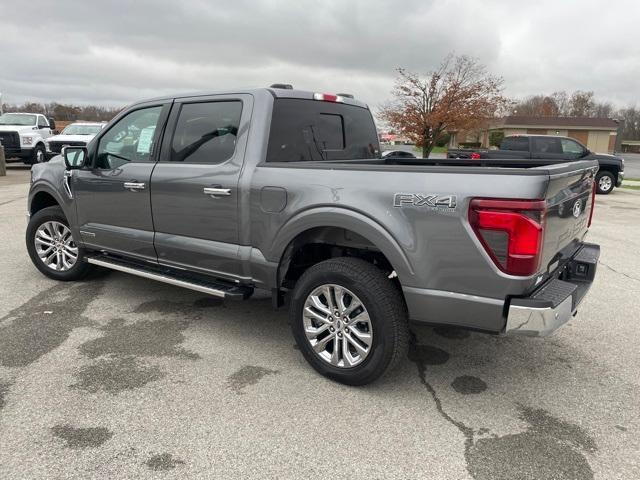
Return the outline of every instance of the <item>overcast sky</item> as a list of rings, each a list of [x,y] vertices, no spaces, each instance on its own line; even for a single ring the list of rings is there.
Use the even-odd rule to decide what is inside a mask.
[[[561,90],[593,90],[599,99],[612,101],[619,106],[640,103],[640,2],[636,0],[539,0],[533,1],[393,0],[282,1],[150,0],[119,1],[71,0],[0,0],[0,87],[4,102],[53,101],[121,106],[132,101],[171,92],[268,85],[275,82],[292,83],[296,88],[332,92],[351,92],[374,107],[386,100],[393,85],[394,69],[401,66],[417,72],[429,72],[449,51],[478,57],[493,73],[504,76],[507,95],[518,97]]]

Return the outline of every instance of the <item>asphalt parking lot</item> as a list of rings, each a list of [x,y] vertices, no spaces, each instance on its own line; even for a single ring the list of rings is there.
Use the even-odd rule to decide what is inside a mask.
[[[118,273],[105,273],[83,283],[65,284],[46,279],[32,267],[24,245],[25,214],[29,170],[10,168],[8,177],[0,177],[0,272],[0,478],[223,478],[584,479],[640,479],[640,330],[636,299],[640,292],[640,193],[618,189],[608,196],[598,196],[594,223],[588,240],[602,245],[601,263],[594,286],[576,317],[553,337],[541,339],[490,336],[453,329],[417,328],[417,343],[400,369],[372,385],[360,388],[346,387],[321,378],[305,363],[290,334],[285,311],[273,311],[266,296],[225,304],[197,293]]]

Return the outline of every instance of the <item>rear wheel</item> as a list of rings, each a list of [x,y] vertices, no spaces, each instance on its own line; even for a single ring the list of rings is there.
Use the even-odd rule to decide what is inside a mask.
[[[337,258],[321,262],[308,269],[298,281],[294,290],[290,310],[290,318],[293,335],[306,360],[320,373],[336,381],[351,385],[362,385],[372,382],[399,363],[406,355],[409,338],[406,308],[399,290],[377,267],[360,259],[352,258]]]
[[[596,189],[597,193],[602,194],[609,194],[613,189],[615,185],[615,180],[614,176],[611,172],[603,171],[599,172],[596,178]]]
[[[79,280],[92,270],[92,266],[83,260],[84,251],[76,244],[66,218],[62,210],[58,205],[40,210],[32,216],[27,227],[26,238],[26,244],[29,255],[36,268],[45,275],[56,280],[67,281]]]

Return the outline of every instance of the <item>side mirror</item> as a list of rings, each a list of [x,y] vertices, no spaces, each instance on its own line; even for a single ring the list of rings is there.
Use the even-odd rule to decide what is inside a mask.
[[[67,170],[78,169],[82,168],[85,164],[88,156],[88,152],[86,147],[76,147],[68,146],[63,148],[62,152]]]
[[[49,128],[52,130],[56,130],[56,127],[54,118],[50,117],[48,118],[49,124]]]

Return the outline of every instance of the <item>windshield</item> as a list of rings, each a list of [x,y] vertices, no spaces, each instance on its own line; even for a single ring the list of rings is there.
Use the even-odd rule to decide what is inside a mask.
[[[30,126],[36,126],[36,115],[27,114],[8,113],[0,116],[0,125],[7,125]]]
[[[91,125],[75,124],[71,124],[66,127],[62,132],[62,134],[69,135],[95,135],[100,132],[102,125]]]

